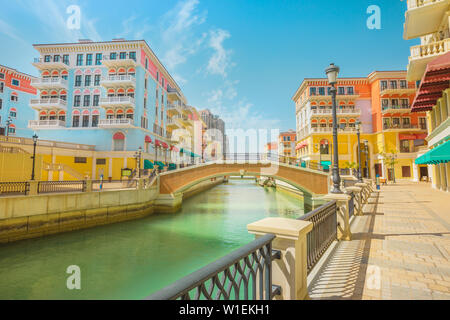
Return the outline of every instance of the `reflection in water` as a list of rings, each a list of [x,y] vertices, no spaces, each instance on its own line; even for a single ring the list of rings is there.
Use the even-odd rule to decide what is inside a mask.
[[[218,186],[184,201],[182,210],[178,213],[156,215],[143,219],[62,234],[39,239],[35,239],[0,246],[0,299],[140,299],[190,273],[223,256],[235,249],[253,240],[253,236],[246,231],[247,224],[269,216],[279,216],[294,218],[303,215],[303,204],[301,200],[288,194],[258,187],[252,181],[231,180],[230,183]],[[66,270],[69,265],[78,265],[81,269],[81,290],[70,291],[66,287],[67,277]]]

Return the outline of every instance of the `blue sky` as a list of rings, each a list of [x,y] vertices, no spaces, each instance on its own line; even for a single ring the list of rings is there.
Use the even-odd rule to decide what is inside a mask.
[[[403,27],[406,2],[399,0],[257,0],[149,0],[106,1],[46,0],[3,0],[0,15],[0,63],[30,74],[38,75],[31,63],[37,52],[32,48],[32,44],[76,41],[81,38],[104,41],[119,37],[130,39],[145,39],[180,85],[190,104],[200,109],[207,108],[223,117],[229,127],[242,128],[278,128],[282,130],[295,129],[295,106],[291,99],[304,77],[324,77],[324,70],[331,61],[341,66],[341,77],[365,76],[374,70],[401,70],[407,67],[410,46],[419,42],[403,40]],[[69,30],[65,27],[68,16],[65,9],[72,4],[80,6],[82,14],[80,31]],[[365,24],[369,16],[366,11],[371,4],[381,7],[381,30],[369,30]]]

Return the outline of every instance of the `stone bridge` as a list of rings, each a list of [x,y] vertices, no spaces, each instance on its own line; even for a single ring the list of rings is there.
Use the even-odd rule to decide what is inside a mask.
[[[159,178],[160,189],[159,208],[167,206],[178,209],[181,205],[183,193],[198,183],[218,177],[237,176],[246,175],[244,176],[268,177],[283,181],[291,185],[299,190],[304,194],[305,204],[308,208],[313,208],[323,203],[320,198],[328,193],[329,189],[329,181],[328,174],[323,172],[269,161],[250,163],[231,163],[227,161],[220,161],[211,163],[187,168],[171,172],[162,173]]]

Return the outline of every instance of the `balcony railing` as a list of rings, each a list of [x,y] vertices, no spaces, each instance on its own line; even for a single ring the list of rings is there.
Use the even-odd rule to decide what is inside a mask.
[[[407,2],[407,6],[408,10],[409,10],[421,7],[427,5],[435,3],[447,1],[445,0],[408,0]]]
[[[129,127],[133,126],[133,120],[128,118],[124,118],[122,119],[100,119],[99,122],[98,126],[101,128],[106,128],[104,127],[113,128],[122,128]]]
[[[66,109],[67,107],[67,101],[62,99],[56,98],[51,98],[47,99],[31,99],[30,101],[30,105],[31,107],[36,109],[47,108]]]
[[[450,38],[440,41],[427,44],[419,45],[411,47],[411,55],[410,60],[412,60],[432,57],[440,55],[449,51],[450,51]]]
[[[127,96],[123,96],[119,97],[117,96],[113,96],[115,97],[109,97],[100,99],[100,105],[104,105],[108,106],[115,105],[125,105],[134,106],[135,104],[135,99],[131,97]]]
[[[125,83],[134,85],[135,87],[136,81],[136,80],[134,76],[128,75],[113,75],[115,76],[110,76],[102,77],[101,80],[101,84],[116,84],[121,85]]]
[[[49,57],[51,58],[47,60],[44,58],[35,58],[34,61],[33,65],[40,69],[43,68],[53,67],[54,68],[67,69],[69,65],[69,61],[63,61],[61,55],[59,60],[55,61],[53,57]]]
[[[339,109],[339,108],[336,110],[338,115],[359,114],[361,114],[361,110],[359,109]],[[332,113],[332,109],[311,109],[313,115],[331,115]]]
[[[400,129],[417,129],[426,130],[426,126],[421,126],[414,124],[384,124],[383,126],[383,130]]]
[[[37,88],[54,88],[52,87],[61,88],[66,88],[67,90],[68,85],[68,81],[62,78],[38,78],[36,79],[32,79],[31,84],[33,86]]]
[[[29,123],[29,127],[32,128],[64,128],[66,127],[66,123],[65,121],[57,120],[30,120]]]
[[[333,131],[333,128],[331,127],[311,127],[309,131],[309,132],[314,133],[322,133],[324,132],[329,133]],[[356,132],[356,128],[352,127],[347,127],[343,129],[338,128],[338,133],[340,133],[345,132],[343,133],[350,132]]]
[[[383,106],[382,109],[382,113],[403,112],[409,112],[411,108],[409,105],[400,105],[402,106],[396,105],[398,106]]]

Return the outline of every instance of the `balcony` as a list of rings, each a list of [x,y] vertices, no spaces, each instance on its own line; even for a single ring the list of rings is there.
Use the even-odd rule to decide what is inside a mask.
[[[55,120],[30,120],[28,126],[30,128],[35,130],[40,129],[61,129],[66,128],[66,124],[65,121]]]
[[[115,87],[135,87],[136,85],[136,80],[134,76],[128,75],[118,75],[114,76],[110,76],[102,77],[101,80],[100,84],[106,88]]]
[[[333,128],[328,126],[326,127],[311,127],[309,131],[311,133],[332,133],[333,129]],[[343,129],[338,129],[338,134],[343,133],[349,133],[356,132],[356,128],[351,127],[347,127]]]
[[[32,79],[31,84],[34,87],[40,90],[49,89],[66,89],[67,91],[68,85],[68,81],[62,78],[38,78],[36,79]]]
[[[103,107],[131,107],[135,108],[135,99],[131,97],[127,96],[116,96],[112,97],[109,97],[100,99],[100,106]]]
[[[356,108],[352,109],[341,109],[337,108],[337,115],[340,116],[352,116],[350,115],[358,116],[361,114],[361,110]],[[317,116],[331,116],[332,114],[332,109],[311,109],[312,115]]]
[[[109,57],[105,56],[104,58],[103,56],[102,63],[103,65],[109,68],[114,68],[121,67],[128,68],[133,67],[134,69],[137,65],[137,64],[135,60],[131,58],[121,59],[110,59]]]
[[[46,61],[42,58],[35,58],[34,61],[33,65],[40,70],[54,69],[61,70],[66,70],[70,67],[66,63],[62,62],[62,59],[56,61],[55,62],[53,57]]]
[[[419,45],[411,47],[411,56],[409,57],[408,74],[408,80],[411,81],[421,80],[426,68],[427,64],[439,56],[449,51],[450,51],[450,38],[448,38],[443,40],[427,44]]]
[[[168,104],[166,108],[166,111],[169,116],[170,117],[178,115],[181,115],[183,111],[182,110],[181,106],[174,104]]]
[[[181,129],[182,127],[178,122],[173,119],[169,118],[170,119],[167,119],[166,123],[166,127],[172,130],[177,129]]]
[[[133,127],[133,119],[124,118],[122,119],[103,119],[99,120],[98,128],[128,128]]]
[[[179,115],[181,116],[175,116],[171,119],[178,120],[181,125],[185,128],[189,126],[192,126],[192,121],[188,116],[184,115]]]
[[[408,40],[420,37],[437,31],[441,23],[450,3],[450,0],[408,0],[407,5],[408,9],[405,16],[404,33],[404,39]]]
[[[52,98],[48,99],[31,99],[30,102],[30,107],[36,110],[49,109],[55,109],[67,111],[67,101],[57,98]]]
[[[389,85],[387,86],[381,86],[380,91],[380,95],[382,96],[399,95],[408,94],[412,94],[416,92],[416,89],[414,85],[395,86]]]
[[[383,106],[382,108],[382,112],[380,112],[384,115],[386,114],[397,113],[410,113],[411,111],[411,107],[406,105],[401,105],[403,106]]]
[[[426,131],[427,129],[426,125],[408,124],[383,124],[383,130],[388,131],[401,131],[405,130],[412,131]]]
[[[175,89],[168,87],[167,94],[168,92],[168,96],[167,96],[170,101],[183,101],[183,98],[179,91]]]

